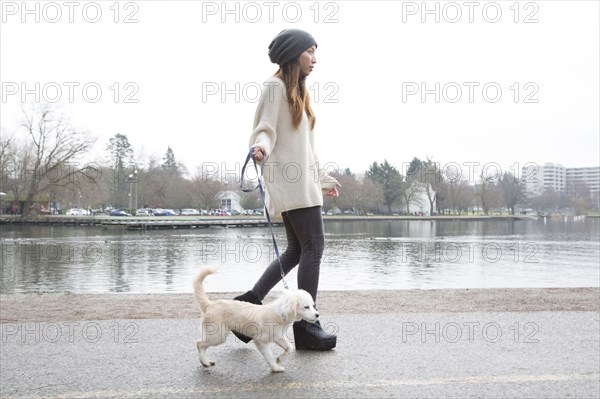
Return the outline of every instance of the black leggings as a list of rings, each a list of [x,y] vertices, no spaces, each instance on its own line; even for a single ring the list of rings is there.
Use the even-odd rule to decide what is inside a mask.
[[[316,302],[319,279],[320,264],[324,246],[324,231],[321,213],[321,206],[297,209],[282,213],[288,244],[284,253],[280,255],[281,264],[286,275],[297,265],[299,265],[297,277],[298,283],[298,288],[308,291]],[[252,289],[253,293],[261,300],[265,297],[270,290],[281,280],[281,273],[279,263],[276,258],[267,268]]]

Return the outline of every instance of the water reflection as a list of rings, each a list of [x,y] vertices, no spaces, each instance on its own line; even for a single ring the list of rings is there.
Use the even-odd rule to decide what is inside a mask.
[[[533,287],[599,286],[600,232],[598,219],[587,219],[581,222],[559,220],[517,221],[334,221],[326,222],[326,250],[323,258],[320,287],[325,290],[350,290],[430,288]],[[205,264],[219,265],[221,270],[207,281],[207,289],[213,291],[240,291],[249,289],[275,255],[268,231],[263,228],[226,229],[212,228],[194,230],[133,232],[86,227],[3,227],[2,238],[1,293],[6,294],[28,292],[191,292],[191,282],[199,267]],[[279,244],[285,246],[284,228],[275,228]],[[294,270],[287,279],[294,287],[296,274]]]

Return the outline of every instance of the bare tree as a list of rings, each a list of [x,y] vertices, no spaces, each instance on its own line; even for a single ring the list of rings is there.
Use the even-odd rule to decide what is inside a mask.
[[[173,176],[168,174],[166,181],[167,192],[166,201],[169,207],[179,210],[193,206],[193,200],[194,196],[192,195],[193,183],[190,181],[180,176]]]
[[[199,208],[208,210],[218,208],[220,204],[219,194],[226,188],[226,183],[223,182],[214,178],[210,178],[203,174],[201,170],[198,170],[196,175],[193,180],[191,190],[194,202]]]
[[[515,206],[524,199],[524,183],[514,176],[514,174],[508,172],[504,172],[502,179],[498,182],[502,195],[503,203],[509,210],[511,215],[514,215]]]
[[[334,176],[342,186],[339,197],[335,201],[336,205],[342,210],[352,210],[356,208],[357,199],[360,194],[360,183],[357,181],[356,176],[347,169],[345,173]]]
[[[569,195],[571,199],[572,206],[576,214],[586,214],[592,208],[593,204],[591,192],[589,187],[586,183],[582,182],[575,182],[570,189]]]
[[[357,176],[348,169],[344,169],[343,173],[332,173],[331,175],[341,183],[340,197],[324,197],[324,209],[331,209],[338,208],[342,210],[351,210],[363,214],[372,210],[377,209],[384,200],[383,190],[381,185],[368,178]]]
[[[468,211],[470,207],[474,206],[475,202],[475,188],[465,180],[452,178],[453,179],[445,180],[437,185],[438,190],[436,192],[436,203],[437,209],[440,214],[444,214],[447,212],[461,214]]]
[[[560,193],[549,187],[544,190],[541,194],[537,196],[532,199],[532,203],[535,208],[542,211],[551,212],[558,211],[560,208]]]
[[[434,215],[434,207],[437,201],[438,193],[441,189],[444,183],[442,174],[438,164],[429,158],[428,160],[422,163],[421,167],[420,180],[423,185],[423,188],[430,205],[430,215]]]
[[[473,206],[475,201],[474,194],[474,188],[467,181],[463,180],[455,185],[457,190],[452,194],[453,210],[459,214],[460,216],[463,212],[467,214],[469,209]]]
[[[356,199],[355,207],[361,215],[378,208],[383,201],[384,195],[382,186],[370,179],[363,178],[360,184]]]
[[[250,192],[242,192],[240,195],[240,204],[245,210],[262,208],[264,206],[260,197],[259,191],[258,189]]]
[[[140,160],[138,163],[139,167],[137,177],[136,186],[138,198],[137,202],[138,207],[166,207],[166,185],[163,176],[160,160],[154,156],[151,156],[145,165]]]
[[[354,208],[354,201],[358,188],[358,183],[353,173],[348,169],[341,172],[336,170],[336,171],[329,174],[339,182],[342,187],[339,197],[324,197],[323,206],[323,210],[330,209],[334,212],[337,207],[341,210],[349,210]]]
[[[422,179],[421,172],[423,167],[423,163],[418,157],[413,157],[405,176],[403,178],[403,182],[401,186],[401,189],[403,201],[406,207],[406,214],[410,214],[410,205],[413,204],[421,207],[421,203],[420,194],[425,191],[424,187],[425,185]]]
[[[13,135],[7,138],[4,130],[0,139],[0,191],[3,191],[4,186],[8,180],[11,173],[12,165],[14,162]]]
[[[495,174],[490,176],[485,176],[482,170],[480,177],[479,175],[480,181],[475,187],[475,196],[478,200],[481,207],[485,215],[489,215],[491,209],[500,205],[501,201],[501,195],[496,184],[501,177]]]
[[[406,213],[410,215],[410,205],[413,204],[421,206],[419,195],[422,191],[422,185],[418,181],[407,178],[402,178],[398,185],[401,197],[406,208]]]
[[[20,177],[25,174],[24,161],[20,155],[20,153],[23,149],[15,145],[14,136],[12,135],[7,138],[5,132],[3,132],[3,136],[0,140],[0,170],[1,174],[0,187],[0,191],[8,193],[12,193],[12,199],[17,200],[21,194],[25,185],[23,179]]]
[[[91,148],[95,140],[86,133],[74,129],[64,117],[57,114],[49,104],[33,105],[30,110],[23,109],[23,118],[22,127],[26,132],[26,139],[20,159],[25,162],[27,174],[19,177],[24,179],[25,186],[22,207],[22,216],[28,216],[34,197],[48,189],[53,185],[67,185],[73,183],[75,175],[86,176],[87,165],[82,165],[77,162],[79,157]]]

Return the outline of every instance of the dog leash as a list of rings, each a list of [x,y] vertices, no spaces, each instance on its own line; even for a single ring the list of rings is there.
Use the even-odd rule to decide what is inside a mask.
[[[247,156],[241,171],[240,189],[244,192],[252,192],[258,188],[261,200],[264,206],[265,214],[271,234],[274,248],[277,259],[280,269],[282,283],[285,289],[289,289],[285,279],[285,274],[281,263],[280,256],[275,236],[273,231],[272,222],[267,208],[264,190],[261,179],[262,173],[264,169],[265,160],[264,157],[261,166],[260,174],[259,174],[256,160],[253,154],[253,148],[250,148]],[[251,159],[252,159],[257,176],[257,185],[250,189],[245,189],[243,185],[246,167]]]

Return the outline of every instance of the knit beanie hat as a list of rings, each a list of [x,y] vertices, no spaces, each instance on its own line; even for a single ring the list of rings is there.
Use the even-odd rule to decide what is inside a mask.
[[[271,61],[272,62],[282,66],[296,58],[311,46],[318,46],[315,40],[309,33],[299,29],[286,29],[282,31],[273,39],[268,48],[269,50],[268,54]]]

